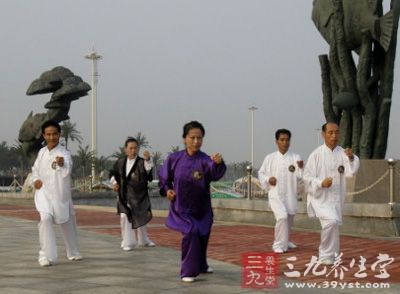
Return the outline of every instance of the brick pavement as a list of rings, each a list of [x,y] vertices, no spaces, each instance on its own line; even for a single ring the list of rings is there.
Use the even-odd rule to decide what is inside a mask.
[[[343,264],[348,270],[343,269],[344,273],[343,282],[377,282],[400,283],[400,238],[371,238],[348,236],[341,236],[341,246],[343,253]],[[241,265],[241,252],[269,252],[273,239],[273,228],[262,226],[217,222],[213,227],[208,250],[208,257],[237,265]],[[318,282],[326,280],[336,280],[333,275],[317,277],[310,273],[304,277],[305,271],[312,255],[317,255],[319,240],[319,232],[293,231],[291,240],[297,244],[298,248],[281,255],[281,276],[285,277],[282,272],[289,272],[286,258],[297,257],[297,261],[291,262],[294,266],[294,270],[299,271],[301,275],[300,280]],[[83,229],[116,236],[120,235],[118,215],[114,212],[76,208],[78,226]],[[148,227],[150,238],[160,246],[179,249],[181,238],[180,233],[167,229],[164,225],[165,218],[155,216]],[[33,205],[16,205],[0,204],[0,215],[21,218],[31,220],[38,220],[38,215]],[[380,272],[378,266],[374,273],[370,268],[372,263],[376,261],[377,253],[384,253],[394,258],[394,262],[385,268],[390,275],[389,279],[379,279],[372,277]],[[354,273],[358,272],[359,256],[366,257],[367,278],[354,278]],[[348,268],[353,257],[356,261],[353,268]],[[326,268],[329,273],[330,268]]]

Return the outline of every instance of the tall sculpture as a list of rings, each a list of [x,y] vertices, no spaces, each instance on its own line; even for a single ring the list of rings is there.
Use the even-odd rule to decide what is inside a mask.
[[[24,153],[32,164],[38,152],[42,146],[43,139],[41,132],[41,125],[47,120],[51,119],[60,122],[69,119],[68,114],[71,102],[78,99],[83,96],[86,96],[91,89],[90,85],[85,82],[78,76],[74,75],[72,71],[62,66],[58,66],[41,74],[39,78],[33,81],[30,85],[27,91],[27,95],[32,95],[52,93],[50,101],[44,105],[49,110],[45,113],[34,114],[31,112],[20,128],[18,140],[21,142],[22,148]]]
[[[320,33],[329,44],[329,55],[319,55],[322,79],[323,107],[326,120],[338,123],[340,127],[340,145],[344,147],[352,147],[354,152],[364,159],[383,159],[386,153],[388,136],[390,111],[393,87],[393,77],[397,38],[397,33],[400,9],[400,0],[391,0],[390,11],[383,16],[382,0],[314,0],[313,4],[312,19]]]

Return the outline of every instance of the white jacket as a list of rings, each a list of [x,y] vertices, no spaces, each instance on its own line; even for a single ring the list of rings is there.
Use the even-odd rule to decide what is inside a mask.
[[[277,220],[278,219],[287,217],[287,214],[295,214],[297,210],[297,186],[298,180],[302,178],[303,170],[298,167],[297,162],[302,160],[298,154],[293,153],[289,151],[282,155],[279,151],[277,151],[266,156],[260,169],[259,168],[258,176],[262,186],[268,191],[268,197],[271,209],[272,209]],[[275,186],[270,186],[269,181],[270,177],[274,177],[278,180]]]
[[[73,210],[71,194],[71,181],[72,159],[69,151],[59,144],[50,151],[47,146],[42,148],[39,152],[32,169],[31,185],[32,184],[39,179],[44,183],[41,189],[35,191],[35,201],[36,209],[40,212],[47,213],[53,216],[55,223],[66,223],[70,218],[70,214],[74,214]],[[54,164],[56,156],[62,156],[64,159],[64,163],[63,167]]]
[[[340,225],[342,221],[342,212],[346,191],[346,181],[345,177],[351,177],[358,171],[360,163],[359,159],[355,154],[352,162],[345,153],[343,148],[339,146],[332,150],[327,146],[323,144],[311,153],[306,164],[304,174],[304,179],[307,189],[308,194],[307,201],[307,210],[310,217],[317,217],[323,219],[337,220]],[[329,176],[333,179],[331,187],[327,188],[322,188],[322,181]]]

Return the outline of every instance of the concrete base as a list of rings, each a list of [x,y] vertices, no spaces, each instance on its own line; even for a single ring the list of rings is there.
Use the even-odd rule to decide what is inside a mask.
[[[389,204],[349,203],[345,203],[343,219],[343,224],[341,227],[341,233],[355,235],[362,235],[385,236],[398,237],[400,229],[400,205],[396,204],[392,210]],[[263,200],[231,199],[212,199],[215,220],[275,226],[275,219],[267,201]],[[299,208],[295,218],[294,229],[301,229],[320,230],[320,224],[318,218],[309,218],[307,214],[306,202],[299,202]]]
[[[360,168],[357,174],[353,179],[349,179],[347,183],[348,192],[354,192],[362,190],[367,187],[371,188],[358,195],[348,195],[345,202],[370,203],[386,203],[390,202],[389,196],[390,184],[389,175],[386,175],[377,185],[370,187],[388,171],[388,164],[386,160],[361,160]],[[400,189],[400,163],[395,165],[394,170],[394,185],[395,197],[394,202],[400,203],[400,195],[398,192]]]
[[[33,193],[19,192],[0,192],[0,200],[1,198],[8,199],[33,199]]]

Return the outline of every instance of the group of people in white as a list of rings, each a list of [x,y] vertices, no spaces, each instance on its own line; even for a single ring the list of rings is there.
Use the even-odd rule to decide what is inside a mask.
[[[351,148],[343,148],[338,146],[339,134],[339,128],[336,123],[328,122],[322,126],[322,136],[325,142],[312,152],[305,164],[298,154],[289,151],[291,136],[291,132],[286,129],[278,129],[275,134],[278,150],[266,156],[258,173],[261,184],[268,192],[270,206],[276,220],[272,250],[277,253],[284,253],[289,249],[298,247],[290,239],[290,234],[297,208],[298,180],[303,179],[307,194],[307,211],[309,216],[318,218],[321,225],[321,239],[319,247],[319,260],[321,264],[329,265],[334,263],[335,255],[339,254],[340,247],[339,236],[339,226],[342,222],[342,213],[346,190],[346,177],[351,177],[358,171],[360,163],[359,158],[353,153]]]
[[[272,250],[277,253],[283,253],[292,248],[296,248],[296,244],[290,241],[290,234],[297,208],[297,186],[300,179],[304,181],[307,193],[307,208],[309,216],[319,218],[321,225],[321,241],[319,247],[319,258],[321,264],[333,264],[335,255],[339,253],[339,226],[342,222],[342,212],[346,189],[346,177],[353,176],[359,169],[359,159],[350,148],[345,149],[338,146],[339,128],[336,123],[329,122],[322,125],[322,136],[325,142],[312,152],[305,164],[299,155],[290,151],[291,132],[286,129],[279,129],[274,133],[278,150],[266,156],[258,173],[261,184],[268,192],[270,205],[276,220]],[[40,215],[39,230],[40,249],[38,261],[41,266],[49,266],[57,262],[57,249],[53,223],[60,224],[64,238],[68,259],[74,261],[82,259],[77,242],[75,214],[72,201],[70,179],[72,164],[70,152],[59,143],[61,132],[60,125],[54,121],[47,121],[42,126],[42,132],[46,145],[39,152],[32,170],[31,184],[35,187],[35,205]],[[125,143],[126,158],[116,161],[113,170],[113,178],[114,190],[119,193],[118,206],[121,222],[122,250],[131,251],[135,245],[154,247],[146,232],[146,225],[152,218],[151,207],[146,184],[152,180],[150,153],[144,152],[143,158],[138,156],[138,142],[133,138],[128,138]],[[206,264],[202,270],[208,270]]]

